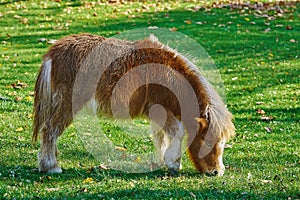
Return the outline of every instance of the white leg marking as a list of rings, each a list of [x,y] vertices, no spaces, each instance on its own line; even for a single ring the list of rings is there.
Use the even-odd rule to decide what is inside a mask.
[[[219,157],[218,158],[219,167],[220,171],[219,170],[218,176],[222,176],[224,174],[225,168],[224,164],[223,163],[223,155],[224,149],[226,142],[226,140],[224,139],[218,144],[220,149],[221,149],[221,153]]]
[[[39,170],[40,172],[55,173],[62,173],[62,169],[58,166],[57,167],[57,162],[55,158],[55,152],[51,152],[47,154],[44,153],[46,152],[39,152],[38,157],[39,163],[40,165]]]
[[[48,171],[49,174],[50,172],[51,174],[56,173],[62,173],[62,169],[60,167],[56,167]]]
[[[176,170],[176,171],[180,169],[181,165],[180,162],[182,154],[181,149],[182,142],[184,135],[184,128],[181,122],[176,119],[175,123],[171,125],[173,126],[171,127],[169,127],[169,133],[168,131],[165,135],[165,138],[167,138],[169,144],[164,154],[164,163],[169,169]]]

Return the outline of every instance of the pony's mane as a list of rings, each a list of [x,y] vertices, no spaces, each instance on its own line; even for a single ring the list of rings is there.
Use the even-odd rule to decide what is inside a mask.
[[[185,65],[183,66],[193,75],[198,77],[198,80],[201,86],[205,91],[206,97],[207,95],[208,102],[203,113],[203,117],[209,122],[209,126],[206,134],[219,138],[223,138],[227,141],[234,136],[235,132],[235,128],[232,122],[232,114],[227,110],[226,106],[223,101],[219,95],[213,87],[204,77],[200,72],[196,65],[192,63],[189,59],[170,47],[161,43],[155,35],[151,34],[149,38],[145,40],[148,46],[151,42],[154,47],[158,48],[174,53],[175,57],[177,57],[183,61]],[[200,110],[204,110],[201,107]]]

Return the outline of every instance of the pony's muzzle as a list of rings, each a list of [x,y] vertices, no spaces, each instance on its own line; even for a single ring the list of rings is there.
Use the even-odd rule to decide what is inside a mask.
[[[224,170],[211,170],[213,171],[207,172],[204,174],[207,176],[222,176],[224,174]]]

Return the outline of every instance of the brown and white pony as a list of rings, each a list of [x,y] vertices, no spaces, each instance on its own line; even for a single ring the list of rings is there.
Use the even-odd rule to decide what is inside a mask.
[[[197,71],[195,66],[187,59],[175,51],[159,42],[156,37],[152,36],[148,39],[132,42],[87,34],[67,36],[59,40],[52,46],[44,57],[35,86],[34,117],[34,125],[33,140],[36,141],[39,133],[41,134],[41,148],[38,156],[40,172],[59,173],[63,172],[56,161],[57,151],[56,141],[81,109],[92,102],[94,111],[101,114],[117,118],[131,118],[143,116],[150,118],[152,135],[162,164],[172,171],[177,171],[180,167],[182,141],[185,133],[188,135],[188,149],[190,158],[198,171],[212,175],[222,176],[225,169],[222,157],[225,144],[234,134],[235,130],[232,120],[232,116],[217,93],[212,87]],[[161,123],[163,113],[165,117]],[[164,111],[159,111],[162,106]],[[130,76],[126,76],[135,70]],[[187,83],[187,87],[181,87]]]

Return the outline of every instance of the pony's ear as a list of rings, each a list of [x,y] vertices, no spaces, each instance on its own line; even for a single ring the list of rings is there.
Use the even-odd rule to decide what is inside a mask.
[[[195,118],[195,119],[199,124],[201,127],[202,128],[204,129],[205,128],[208,126],[208,123],[206,119],[204,118]]]

